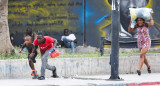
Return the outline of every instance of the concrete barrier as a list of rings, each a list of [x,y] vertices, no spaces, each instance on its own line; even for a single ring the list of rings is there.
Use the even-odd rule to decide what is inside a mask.
[[[57,68],[57,72],[59,76],[66,76],[85,75],[95,75],[110,74],[110,68],[109,61],[110,59],[106,57],[107,58],[98,58],[95,57],[91,58],[61,58],[49,59],[49,62],[47,62],[51,65],[55,65]],[[0,77],[1,79],[12,78],[31,78],[31,70],[28,64],[28,60],[26,59],[23,59],[19,60],[0,60]],[[119,73],[122,74],[127,74],[136,73],[137,68],[138,70],[139,60],[139,56],[132,56],[130,57],[123,57],[119,58]],[[160,67],[159,53],[158,55],[153,54],[155,55],[147,55],[148,60],[151,66],[152,72],[157,73],[159,73],[160,71],[159,67]],[[39,59],[38,58],[36,64],[35,62],[35,67],[40,75],[41,60]],[[46,77],[50,77],[52,74],[52,72],[48,70],[46,70]],[[147,69],[145,65],[144,65],[142,69],[142,73],[147,73]]]
[[[81,46],[77,46],[75,49],[75,52],[78,53],[94,53],[98,51],[100,49],[98,49],[94,47],[89,46],[85,47]],[[71,53],[71,48],[56,48],[56,50],[60,51],[62,53]]]

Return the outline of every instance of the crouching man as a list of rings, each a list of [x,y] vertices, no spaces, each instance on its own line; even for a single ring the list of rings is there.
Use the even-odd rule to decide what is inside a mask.
[[[37,78],[40,80],[45,80],[45,69],[51,70],[53,74],[52,78],[53,77],[56,78],[57,77],[56,68],[55,66],[50,66],[48,63],[48,58],[50,54],[51,53],[49,53],[51,49],[55,50],[55,45],[56,47],[57,40],[49,36],[43,36],[43,33],[38,33],[37,37],[38,38],[34,40],[34,43],[35,47],[33,49],[31,55],[30,53],[30,57],[33,57],[38,47],[38,45],[41,53],[41,63],[42,61],[41,69],[41,73],[40,77]]]

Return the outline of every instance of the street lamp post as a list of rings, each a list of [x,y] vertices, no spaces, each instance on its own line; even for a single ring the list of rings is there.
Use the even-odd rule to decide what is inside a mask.
[[[111,41],[111,52],[110,59],[111,71],[111,75],[109,79],[111,80],[115,80],[120,79],[119,74],[119,36],[120,22],[120,0],[112,0],[112,17],[111,32],[111,38],[112,36]]]

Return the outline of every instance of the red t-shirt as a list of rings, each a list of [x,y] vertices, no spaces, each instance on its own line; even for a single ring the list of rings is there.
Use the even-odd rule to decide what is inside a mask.
[[[39,44],[37,39],[34,40],[34,45],[39,46],[40,50],[41,53],[45,52],[47,50],[51,49],[53,47],[54,39],[48,36],[44,36],[45,40],[46,39],[45,43],[43,43]]]

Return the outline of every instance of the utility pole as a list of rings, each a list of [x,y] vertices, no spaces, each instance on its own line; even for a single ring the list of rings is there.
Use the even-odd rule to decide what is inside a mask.
[[[83,0],[84,6],[83,4],[84,8],[84,17],[83,30],[83,46],[86,47],[86,8],[85,4],[86,6],[86,2],[87,1]]]
[[[110,80],[120,80],[119,73],[119,36],[120,22],[120,0],[112,0],[112,17],[111,32],[111,38],[112,36],[111,41],[111,52],[110,59],[111,71],[111,75],[109,79]]]

